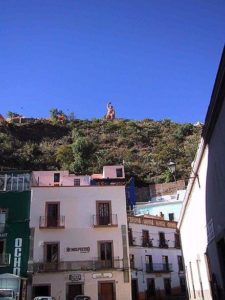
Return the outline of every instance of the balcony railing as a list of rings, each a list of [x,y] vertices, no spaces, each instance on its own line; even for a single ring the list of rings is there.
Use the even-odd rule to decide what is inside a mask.
[[[160,240],[159,243],[159,248],[168,248],[168,243],[164,240]]]
[[[142,242],[142,247],[149,247],[147,248],[152,247],[153,247],[153,243],[151,239],[143,239]]]
[[[104,260],[96,259],[84,261],[66,261],[45,263],[41,262],[29,264],[28,267],[28,271],[31,272],[35,272],[39,273],[44,272],[53,272],[74,271],[92,271],[103,270],[112,269],[123,270],[124,268],[124,263],[123,259],[115,258],[111,260]]]
[[[30,185],[31,177],[30,173],[25,173],[21,174],[16,172],[12,173],[6,172],[8,173],[2,172],[0,172],[0,191],[25,191],[30,190]]]
[[[60,216],[57,218],[42,216],[40,216],[39,223],[39,228],[54,229],[66,228],[65,227],[65,216]]]
[[[153,273],[158,272],[163,273],[172,272],[172,264],[155,263],[151,263],[153,264],[146,264],[146,273]]]
[[[117,214],[110,214],[105,216],[99,215],[93,215],[93,226],[96,227],[117,227],[118,225],[118,223]]]
[[[0,267],[2,267],[10,265],[11,255],[12,254],[4,253],[2,254],[0,254]]]

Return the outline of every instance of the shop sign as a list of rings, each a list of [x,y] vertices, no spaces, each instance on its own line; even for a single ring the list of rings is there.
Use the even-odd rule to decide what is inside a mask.
[[[13,274],[20,276],[21,266],[21,260],[22,244],[22,238],[16,238],[15,241],[14,253],[13,270]]]
[[[75,274],[70,274],[69,276],[69,280],[74,282],[81,281],[82,277],[82,275],[78,273],[79,274],[73,273]]]
[[[112,278],[113,274],[112,276],[112,273],[95,273],[92,275],[93,279],[108,278]]]
[[[76,252],[85,253],[89,253],[90,251],[90,247],[77,247],[73,248],[67,247],[66,250],[68,252]]]

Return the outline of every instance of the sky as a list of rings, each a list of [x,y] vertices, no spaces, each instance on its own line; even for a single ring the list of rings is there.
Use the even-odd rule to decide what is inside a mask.
[[[114,105],[117,118],[140,120],[147,118],[157,120],[170,119],[176,122],[204,122],[221,56],[225,41],[225,0],[219,0],[25,0],[0,0],[0,113],[5,117],[8,111],[16,112],[28,117],[48,117],[50,108],[62,109],[66,114],[73,112],[77,119],[86,119],[103,118],[106,112],[106,106],[109,101]]]

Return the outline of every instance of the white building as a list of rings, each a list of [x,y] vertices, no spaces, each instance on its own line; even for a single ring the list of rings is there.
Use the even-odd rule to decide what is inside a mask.
[[[32,279],[31,296],[50,295],[59,300],[73,300],[76,294],[90,295],[92,300],[108,299],[110,300],[131,299],[131,284],[129,270],[127,228],[126,205],[124,179],[124,171],[123,166],[107,166],[104,170],[108,177],[94,175],[95,183],[90,179],[91,184],[87,185],[88,179],[84,180],[84,185],[79,185],[76,179],[80,179],[80,184],[83,179],[74,177],[70,182],[65,172],[33,172],[36,184],[32,187],[31,210],[30,223],[32,234],[30,257],[29,265]]]
[[[225,207],[225,187],[224,183],[225,177],[224,159],[225,149],[225,107],[224,103],[225,97],[225,50],[224,50],[219,68],[206,118],[201,141],[193,166],[193,171],[190,178],[181,213],[181,217],[178,225],[180,230],[186,271],[189,290],[189,299],[220,300],[225,300],[225,219],[224,215]]]
[[[162,217],[157,217],[147,215],[143,216],[128,216],[130,257],[130,264],[132,272],[132,299],[146,300],[149,299],[164,299],[171,295],[185,295],[185,278],[183,264],[182,253],[180,247],[179,235],[177,231],[177,222],[164,220]]]
[[[134,207],[134,214],[137,215],[142,215],[147,214],[157,216],[155,215],[159,216],[163,214],[164,218],[164,219],[172,221],[178,221],[179,219],[181,209],[186,189],[181,189],[183,190],[177,190],[172,194],[162,195],[154,197],[152,197],[150,201],[146,202],[138,202]]]

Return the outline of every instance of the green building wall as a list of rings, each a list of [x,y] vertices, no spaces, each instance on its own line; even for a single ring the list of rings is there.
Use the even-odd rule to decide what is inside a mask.
[[[0,270],[0,274],[9,273],[21,276],[22,277],[27,277],[27,270],[29,254],[29,240],[30,232],[29,227],[30,207],[30,203],[31,191],[13,192],[0,192],[0,208],[7,209],[7,216],[4,230],[0,234],[0,239],[5,241],[5,252],[11,254],[10,265],[6,266],[1,266]]]

